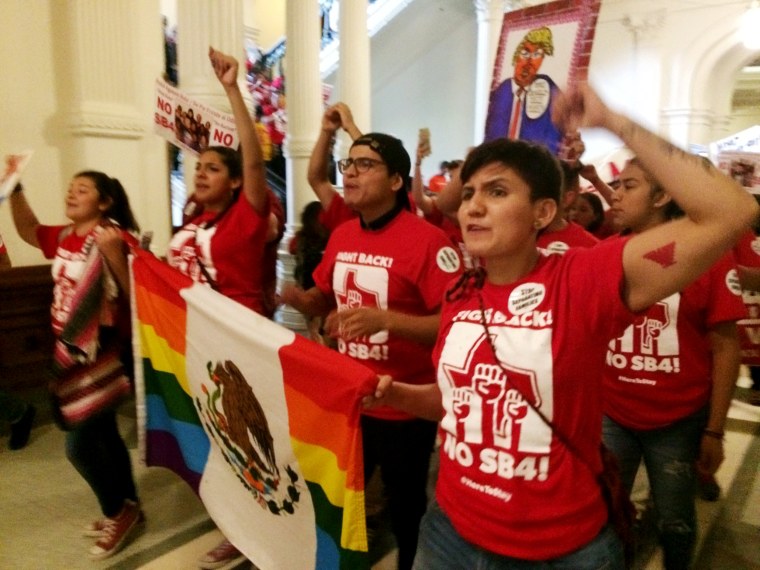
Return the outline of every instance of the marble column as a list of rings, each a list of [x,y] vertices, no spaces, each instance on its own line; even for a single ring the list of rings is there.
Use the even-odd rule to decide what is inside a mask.
[[[288,123],[286,137],[283,144],[283,152],[286,159],[287,187],[287,218],[286,233],[282,241],[278,257],[278,288],[292,282],[294,260],[288,251],[288,245],[299,225],[300,213],[308,202],[316,199],[307,181],[308,162],[320,128],[322,112],[321,91],[321,79],[319,69],[320,39],[319,0],[288,0],[286,10],[286,26],[287,48],[285,59],[285,73]],[[306,330],[305,322],[301,314],[290,307],[284,306],[277,311],[276,320],[288,328],[301,332]]]
[[[347,103],[351,109],[357,126],[364,132],[371,132],[371,76],[370,41],[367,23],[367,12],[368,4],[367,0],[353,0],[349,2],[342,2],[340,9],[340,59],[338,75],[338,89],[341,100]],[[349,142],[346,137],[343,142]]]
[[[147,183],[159,184],[168,178],[163,142],[151,132],[154,102],[152,89],[145,89],[163,70],[163,52],[159,4],[157,0],[141,2],[137,5],[130,0],[112,0],[106,3],[93,0],[71,0],[51,3],[51,31],[55,39],[55,59],[60,88],[56,95],[60,110],[50,126],[50,138],[60,150],[61,164],[65,165],[64,177],[85,169],[101,170],[120,180],[130,198],[133,211],[143,229],[152,231],[159,242],[167,242],[170,226],[167,200],[153,200],[144,189]]]
[[[244,97],[249,101],[250,97],[245,81],[244,21],[242,0],[182,0],[177,3],[177,44],[179,88],[192,98],[226,112],[231,112],[227,98],[214,73],[208,58],[209,46],[235,56],[240,63],[239,79]],[[188,195],[192,193],[192,182],[196,159],[190,152],[184,152],[183,171]]]
[[[505,9],[512,7],[513,2],[505,2],[505,0],[473,0],[477,16],[478,36],[475,89],[475,114],[473,140],[475,146],[483,141],[493,70]]]

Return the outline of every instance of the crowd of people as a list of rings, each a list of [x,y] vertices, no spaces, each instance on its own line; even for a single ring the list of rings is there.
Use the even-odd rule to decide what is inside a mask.
[[[552,97],[552,124],[568,137],[584,127],[604,128],[621,139],[636,156],[623,169],[616,189],[609,186],[574,153],[561,159],[539,144],[497,136],[470,150],[463,161],[447,161],[448,174],[438,192],[426,192],[420,169],[428,150],[421,136],[414,162],[400,140],[386,133],[360,131],[345,103],[326,108],[308,167],[308,181],[317,199],[307,207],[291,251],[296,257],[296,281],[274,296],[276,249],[284,230],[283,209],[266,183],[264,151],[238,85],[238,61],[211,48],[209,60],[232,108],[241,148],[201,146],[194,182],[194,210],[172,239],[165,257],[173,268],[270,319],[278,303],[289,305],[311,319],[310,335],[374,370],[378,386],[363,398],[361,422],[365,481],[379,468],[401,569],[479,568],[625,568],[626,552],[601,475],[609,474],[600,449],[606,446],[619,461],[623,493],[629,494],[642,462],[648,474],[666,569],[690,567],[696,538],[695,498],[698,482],[711,479],[722,461],[726,417],[741,358],[737,323],[747,315],[740,292],[759,287],[760,259],[746,252],[759,207],[751,195],[704,160],[681,150],[612,109],[588,86],[581,85]],[[139,230],[120,182],[90,169],[74,175],[64,202],[68,226],[40,225],[19,184],[9,200],[19,236],[53,260],[54,292],[52,315],[59,375],[91,369],[116,352],[126,365],[129,339],[127,254]],[[97,497],[103,514],[84,529],[95,541],[89,555],[103,559],[118,551],[145,520],[127,452],[112,407],[80,423],[66,425],[66,454]],[[198,562],[200,568],[215,568],[244,558],[226,539]],[[347,157],[336,162],[344,191],[331,183],[330,160],[337,131],[343,130],[353,139]],[[434,497],[427,497],[428,476],[437,438],[439,461]],[[93,323],[96,342],[70,334],[73,323]],[[611,206],[606,210],[579,187],[583,176]],[[95,310],[78,299],[102,286]]]
[[[287,117],[285,87],[284,79],[282,75],[270,79],[269,73],[256,63],[249,60],[247,66],[248,87],[252,96],[258,133],[260,142],[265,149],[265,159],[268,163],[272,171],[282,178],[285,179],[285,162],[282,147],[287,130]]]

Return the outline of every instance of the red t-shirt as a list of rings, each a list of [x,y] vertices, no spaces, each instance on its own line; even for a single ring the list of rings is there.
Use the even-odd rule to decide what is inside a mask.
[[[760,238],[751,230],[747,230],[742,236],[734,247],[733,251],[735,256],[737,265],[741,265],[751,267],[760,267]]]
[[[271,205],[271,197],[267,202],[264,213],[258,213],[241,192],[236,201],[215,225],[209,228],[202,227],[216,217],[216,213],[205,212],[181,228],[171,239],[167,259],[168,263],[197,282],[209,283],[201,268],[201,263],[214,282],[217,290],[223,294],[261,314],[265,314],[265,296],[262,271],[264,260],[265,240],[268,228],[268,218]]]
[[[607,352],[604,379],[605,398],[603,411],[616,422],[632,429],[649,430],[669,425],[699,410],[709,401],[712,384],[712,354],[708,333],[711,328],[721,322],[736,321],[746,315],[733,254],[729,253],[723,257],[705,273],[681,292],[672,295],[655,304],[638,316],[622,335],[610,342]]]
[[[486,283],[481,292],[488,328],[501,364],[497,363],[486,337],[476,290],[443,305],[440,331],[433,355],[444,408],[440,429],[442,440],[436,497],[458,533],[466,540],[496,554],[528,560],[543,560],[565,555],[592,541],[607,520],[606,506],[591,468],[567,449],[524,399],[528,398],[583,455],[597,473],[601,468],[599,449],[601,438],[601,379],[607,341],[624,329],[632,317],[620,298],[623,239],[590,249],[576,248],[561,256],[543,252],[535,268],[518,282],[499,286]]]
[[[331,234],[321,262],[313,273],[315,284],[327,296],[334,296],[339,311],[344,308],[369,307],[392,310],[411,315],[430,315],[438,312],[447,285],[452,277],[461,274],[461,261],[457,253],[441,231],[404,209],[384,227],[377,230],[367,230],[362,228],[358,219],[343,224]],[[435,378],[430,356],[432,347],[399,337],[384,330],[369,336],[348,341],[338,338],[338,351],[368,366],[379,374],[389,374],[397,381],[414,384],[433,383]],[[407,419],[411,416],[388,407],[379,407],[365,412],[369,415],[387,419]]]
[[[2,238],[2,236],[0,236],[0,255],[5,254],[7,254],[7,249]]]
[[[741,347],[742,363],[751,366],[760,366],[760,291],[743,290],[743,299],[748,315],[737,323]],[[742,237],[734,248],[737,264],[753,268],[760,268],[760,238],[750,229]]]
[[[79,236],[72,231],[61,239],[61,232],[71,226],[49,226],[39,225],[36,234],[41,249],[46,259],[53,259],[51,269],[54,282],[53,299],[51,310],[51,318],[53,331],[56,335],[60,334],[69,317],[71,301],[77,284],[83,273],[87,256],[83,249],[84,244],[89,233],[83,236]]]
[[[327,209],[322,209],[319,216],[319,220],[325,227],[330,232],[346,221],[358,218],[358,215],[355,211],[345,204],[344,198],[340,194],[336,193],[330,203]]]
[[[71,225],[53,226],[39,225],[36,234],[43,255],[48,259],[53,259],[51,270],[54,283],[53,300],[51,307],[51,321],[54,334],[59,335],[70,316],[71,302],[78,283],[84,271],[88,254],[84,249],[85,243],[90,235],[97,231],[97,227],[81,237],[71,230]],[[122,334],[128,334],[130,326],[127,308],[128,301],[125,295],[121,295],[117,284],[112,278],[105,282],[108,310],[101,315],[101,324],[118,327]],[[130,239],[125,233],[125,238],[133,247],[137,243],[135,239]]]
[[[549,253],[565,253],[569,248],[579,247],[592,248],[601,241],[592,234],[588,232],[581,226],[574,222],[567,222],[566,227],[560,230],[549,232],[542,232],[537,239],[537,246],[545,250]]]

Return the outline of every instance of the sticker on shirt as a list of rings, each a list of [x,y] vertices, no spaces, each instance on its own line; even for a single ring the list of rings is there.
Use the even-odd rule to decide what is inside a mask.
[[[760,237],[755,237],[752,241],[750,245],[751,249],[756,255],[760,256]]]
[[[549,106],[551,91],[550,85],[546,79],[540,78],[536,78],[531,84],[526,96],[526,115],[531,119],[536,119],[545,113]]]
[[[509,296],[508,303],[508,307],[511,313],[515,315],[520,315],[529,312],[539,305],[544,299],[546,294],[545,285],[538,283],[526,283],[515,288]]]
[[[548,254],[558,254],[562,255],[568,251],[570,247],[567,243],[560,241],[554,241],[547,245],[544,249]]]
[[[453,247],[445,246],[438,250],[436,257],[436,261],[439,268],[446,273],[453,273],[459,270],[460,266],[460,259]]]
[[[739,278],[738,272],[736,269],[732,269],[727,272],[726,277],[726,283],[728,290],[732,293],[737,296],[742,296],[742,291],[741,284]]]

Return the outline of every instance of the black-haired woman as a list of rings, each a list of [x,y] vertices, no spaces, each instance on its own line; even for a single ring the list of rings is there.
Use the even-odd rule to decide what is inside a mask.
[[[201,152],[195,170],[193,199],[202,208],[202,213],[183,226],[172,238],[167,258],[168,263],[196,281],[207,284],[216,290],[261,314],[266,314],[266,295],[261,281],[265,244],[278,231],[271,215],[273,197],[267,186],[264,161],[259,143],[237,82],[238,62],[232,57],[210,48],[209,58],[231,104],[240,143],[240,151],[221,146],[211,146]]]
[[[193,199],[202,212],[182,227],[171,239],[167,259],[168,263],[195,281],[204,283],[222,294],[267,317],[271,316],[268,288],[265,283],[265,246],[280,234],[277,218],[272,211],[275,198],[267,184],[262,150],[238,84],[238,61],[233,57],[210,48],[209,58],[217,78],[223,87],[231,106],[239,139],[240,151],[221,146],[212,146],[202,150],[196,165]],[[216,568],[244,560],[244,556],[228,540],[224,539],[197,562],[200,568]]]
[[[140,230],[131,210],[127,194],[119,181],[102,172],[90,170],[77,173],[71,181],[65,200],[65,215],[71,221],[68,225],[50,226],[39,224],[19,184],[10,199],[14,222],[21,238],[30,245],[41,249],[46,258],[53,259],[52,267],[54,291],[51,313],[53,330],[57,340],[54,361],[60,371],[77,370],[89,365],[94,370],[112,365],[114,373],[121,374],[120,365],[129,365],[121,356],[129,347],[129,280],[127,260],[128,242],[135,243],[131,234]],[[115,410],[111,407],[99,411],[84,421],[67,426],[66,451],[68,458],[96,495],[104,516],[84,528],[85,535],[98,539],[89,551],[90,557],[98,559],[109,557],[121,548],[144,518],[140,508],[128,450],[118,430]],[[83,328],[75,324],[92,324],[94,339],[76,332]],[[94,304],[79,301],[95,296],[101,301]],[[125,378],[119,389],[129,385]]]

